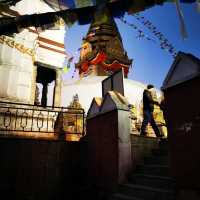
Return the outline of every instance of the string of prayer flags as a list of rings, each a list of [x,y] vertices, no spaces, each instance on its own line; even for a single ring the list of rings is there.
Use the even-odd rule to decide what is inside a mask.
[[[161,49],[165,50],[170,53],[173,57],[176,57],[177,53],[177,52],[174,47],[165,37],[150,21],[146,19],[138,13],[137,14],[133,14],[134,17],[143,24],[146,28],[150,30],[154,35],[159,40]]]
[[[144,38],[150,41],[156,42],[155,41],[155,40],[151,38],[147,35],[140,29],[134,24],[132,24],[128,22],[123,18],[120,18],[121,22],[124,22],[122,23],[126,24],[136,30],[138,34],[137,37],[138,38]]]
[[[75,68],[72,75],[72,78],[74,78],[76,72],[76,68]]]

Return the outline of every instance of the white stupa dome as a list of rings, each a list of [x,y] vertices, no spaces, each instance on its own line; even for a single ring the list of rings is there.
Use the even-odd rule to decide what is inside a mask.
[[[96,97],[102,97],[102,81],[108,77],[106,76],[87,76],[89,77],[85,77],[78,80],[72,81],[73,80],[64,81],[61,93],[61,105],[67,107],[70,103],[72,101],[74,94],[78,94],[80,104],[81,104],[85,111],[87,113],[93,98]],[[130,104],[132,104],[138,108],[141,105],[142,101],[142,97],[143,91],[146,87],[146,84],[136,81],[125,78],[124,81],[124,95],[127,99]],[[156,90],[159,98],[160,94],[159,90]]]

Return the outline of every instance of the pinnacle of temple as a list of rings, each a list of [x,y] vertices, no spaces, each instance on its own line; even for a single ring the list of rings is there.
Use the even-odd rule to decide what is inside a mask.
[[[122,39],[119,32],[116,24],[108,9],[104,8],[105,9],[99,9],[95,12],[94,17],[87,34],[85,38],[83,39],[83,43],[81,47],[80,55],[80,59],[78,63],[74,66],[79,69],[80,76],[84,76],[92,74],[99,76],[104,76],[109,75],[118,70],[122,68],[124,69],[124,74],[126,78],[133,60],[128,59],[127,53],[124,49],[122,42]]]

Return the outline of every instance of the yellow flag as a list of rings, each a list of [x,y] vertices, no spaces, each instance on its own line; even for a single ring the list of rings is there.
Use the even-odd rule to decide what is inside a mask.
[[[64,66],[63,71],[65,73],[67,73],[69,70],[68,66]]]

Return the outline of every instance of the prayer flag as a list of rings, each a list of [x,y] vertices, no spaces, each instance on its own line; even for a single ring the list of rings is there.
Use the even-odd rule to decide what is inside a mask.
[[[67,62],[67,63],[68,64],[63,67],[63,72],[66,73],[69,71],[71,62],[73,61],[74,57],[73,56],[69,58]],[[66,61],[64,62],[66,63]]]
[[[176,7],[180,22],[180,28],[181,34],[184,40],[185,38],[186,40],[187,36],[186,27],[185,26],[183,14],[180,7],[180,3],[179,0],[175,0]]]
[[[63,71],[65,73],[67,73],[68,72],[70,68],[68,66],[64,66]]]

